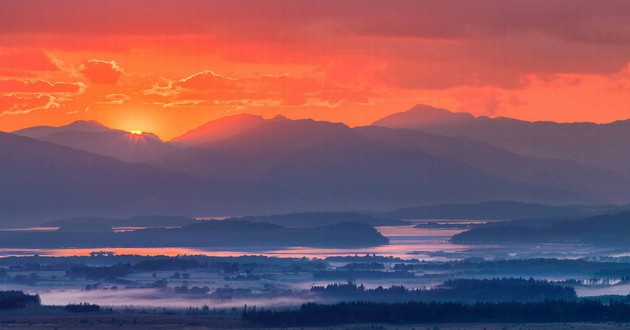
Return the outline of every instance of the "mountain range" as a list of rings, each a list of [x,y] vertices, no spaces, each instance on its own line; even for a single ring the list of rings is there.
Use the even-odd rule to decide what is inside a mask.
[[[15,134],[57,144],[116,158],[123,161],[132,162],[142,162],[159,157],[160,155],[174,151],[176,147],[170,144],[163,143],[159,137],[150,133],[133,133],[109,128],[95,121],[77,121],[68,125],[59,127],[41,126],[23,129],[12,133]]]
[[[476,117],[420,105],[408,111],[383,118],[371,126],[351,128],[343,124],[310,120],[291,120],[280,116],[272,119],[246,114],[225,117],[203,125],[167,142],[150,133],[135,134],[106,127],[100,123],[82,121],[59,127],[41,126],[0,134],[0,216],[4,223],[21,219],[54,220],[60,217],[87,216],[129,216],[143,214],[157,214],[190,216],[249,215],[312,211],[376,211],[442,203],[476,203],[493,200],[506,200],[552,204],[626,204],[630,199],[630,171],[622,160],[630,156],[630,148],[623,145],[624,134],[630,135],[630,122],[621,121],[609,124],[528,122],[505,118]]]
[[[546,121],[532,122],[503,117],[493,118],[482,116],[476,117],[467,113],[455,113],[425,105],[418,105],[407,111],[391,115],[374,122],[372,126],[409,129],[445,136],[462,137],[484,142],[519,154],[540,158],[572,160],[585,165],[615,171],[626,175],[630,175],[630,147],[627,142],[630,138],[630,120],[621,120],[605,124],[597,124],[588,122],[572,123],[559,123]]]

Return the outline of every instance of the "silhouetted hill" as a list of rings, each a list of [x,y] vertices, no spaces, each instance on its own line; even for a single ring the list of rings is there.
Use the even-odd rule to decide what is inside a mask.
[[[578,205],[555,206],[536,203],[526,203],[510,201],[490,201],[474,204],[446,204],[404,208],[385,213],[386,216],[401,219],[478,219],[501,220],[565,216],[585,216],[600,212],[607,209],[605,207]]]
[[[248,114],[240,114],[238,115],[228,116],[215,120],[209,122],[203,125],[189,131],[169,141],[171,143],[183,147],[187,147],[213,141],[221,140],[238,134],[242,132],[260,125],[261,125],[267,121],[260,116]]]
[[[421,152],[411,152],[361,137],[350,139],[331,140],[299,151],[281,165],[265,173],[257,182],[295,191],[308,199],[320,200],[327,204],[335,203],[348,209],[350,205],[356,205],[355,209],[365,209],[384,208],[393,205],[405,205],[421,203],[438,203],[446,201],[476,202],[482,200],[495,199],[499,196],[512,196],[517,200],[535,200],[542,197],[554,200],[566,198],[572,194],[557,189],[516,184],[496,177],[476,168]]]
[[[378,140],[401,149],[413,152],[421,152],[461,163],[476,168],[507,181],[522,184],[551,187],[559,190],[572,192],[576,195],[572,203],[626,203],[630,197],[630,181],[619,173],[590,167],[571,161],[538,158],[519,155],[485,143],[464,138],[445,137],[411,130],[399,129],[391,129],[380,127],[360,127],[356,129],[367,137]]]
[[[14,134],[26,136],[53,143],[106,156],[110,156],[124,161],[150,163],[154,159],[164,154],[172,152],[178,148],[161,141],[159,137],[150,133],[134,134],[125,131],[109,128],[97,122],[91,121],[77,121],[65,126],[57,127],[44,126],[29,128],[14,132]]]
[[[163,158],[160,164],[177,169],[205,175],[243,180],[251,180],[280,165],[296,152],[325,141],[351,138],[353,134],[346,125],[308,120],[272,120],[230,138],[205,143],[189,148]]]
[[[602,245],[612,244],[617,245],[628,245],[628,237],[630,237],[630,212],[622,212],[614,214],[603,215],[580,219],[575,219],[557,222],[553,222],[547,226],[531,227],[522,222],[518,224],[486,225],[453,236],[451,241],[459,243],[484,243],[493,242],[512,243],[549,242],[578,243]]]
[[[261,187],[220,180],[209,179],[143,164],[132,164],[55,144],[40,141],[7,133],[0,133],[0,205],[0,218],[5,220],[5,225],[10,222],[23,224],[21,219],[45,219],[84,215],[111,216],[138,214],[225,214],[256,211],[273,208],[276,204],[278,193]],[[292,200],[290,195],[280,199],[285,202]]]
[[[100,132],[66,131],[53,133],[39,138],[40,140],[54,143],[107,156],[113,157],[123,161],[149,163],[154,159],[178,149],[168,144],[164,143],[155,135],[150,133],[134,134],[128,132],[115,130]]]
[[[516,183],[500,178],[477,167],[469,166],[455,159],[448,159],[439,154],[435,156],[421,150],[374,138],[362,130],[352,129],[344,125],[308,120],[273,120],[227,139],[207,143],[183,150],[160,160],[162,166],[206,176],[227,178],[271,186],[283,191],[290,192],[307,201],[303,209],[307,210],[385,208],[421,203],[456,201],[476,202],[485,200],[511,197],[516,200],[543,200],[564,201],[589,200],[582,192],[524,182]],[[613,184],[618,185],[619,181],[613,180]]]
[[[333,247],[366,247],[387,244],[388,240],[369,225],[357,223],[346,223],[310,228],[289,228],[273,224],[255,223],[244,221],[213,221],[203,221],[183,227],[174,229],[145,229],[118,233],[88,230],[77,232],[77,227],[69,226],[69,231],[63,227],[56,231],[46,232],[0,232],[0,247],[58,248],[69,247],[97,248],[102,247],[200,247],[229,248],[273,248],[291,246]]]
[[[307,120],[290,120],[282,117],[266,120],[256,116],[241,115],[224,120],[237,126],[214,124],[236,134],[182,149],[167,145],[151,134],[135,135],[115,130],[95,131],[63,130],[40,138],[56,142],[52,144],[5,134],[5,145],[10,152],[0,161],[0,165],[11,166],[12,176],[3,177],[7,184],[7,207],[0,211],[4,214],[49,214],[51,218],[71,216],[103,216],[139,214],[181,214],[189,216],[213,216],[225,214],[252,215],[314,211],[383,210],[415,205],[477,203],[492,200],[507,200],[553,204],[623,204],[630,200],[630,180],[618,173],[582,165],[574,161],[545,159],[521,155],[472,139],[440,136],[412,130],[377,127],[350,128],[344,124]],[[140,162],[149,162],[155,166],[124,163],[105,157],[96,157],[92,152]],[[72,125],[102,130],[103,126],[80,122]],[[240,120],[258,124],[245,130]],[[442,113],[431,120],[439,123],[446,122]],[[462,116],[454,122],[466,121],[471,116]],[[63,143],[76,149],[60,148]],[[91,153],[80,153],[77,149],[84,149]]]
[[[192,224],[197,221],[189,217],[173,216],[153,216],[138,216],[127,218],[118,219],[94,217],[82,217],[65,219],[45,222],[39,226],[46,227],[61,227],[73,225],[89,226],[94,225],[105,225],[111,227],[145,227],[149,228],[156,227],[179,227]]]
[[[72,131],[89,132],[105,132],[111,130],[111,129],[96,121],[86,121],[80,120],[63,126],[58,127],[48,126],[39,126],[27,128],[19,130],[12,132],[14,134],[34,138],[40,138],[47,135],[60,132]]]
[[[374,126],[411,129],[447,136],[464,137],[482,141],[520,154],[543,158],[572,160],[587,165],[616,171],[630,176],[630,146],[626,143],[630,138],[630,120],[618,121],[606,124],[580,123],[531,122],[501,117],[493,118],[482,116],[477,117],[464,113],[454,113],[424,105],[419,105],[407,111],[387,116],[375,122]]]
[[[240,221],[259,222],[276,224],[289,227],[315,227],[327,225],[332,225],[347,222],[354,222],[367,224],[373,226],[389,226],[408,225],[409,223],[404,221],[380,218],[364,214],[348,212],[312,212],[308,213],[295,213],[278,215],[262,216],[250,216],[235,218],[229,218],[225,220],[231,221],[235,220]]]

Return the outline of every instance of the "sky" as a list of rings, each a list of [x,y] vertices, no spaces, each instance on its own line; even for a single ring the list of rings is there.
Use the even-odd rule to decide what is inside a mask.
[[[344,122],[351,126],[367,125],[386,115],[406,110],[416,104],[426,104],[459,112],[533,120],[608,122],[630,118],[630,1],[469,0],[414,1],[330,0],[305,1],[119,0],[5,0],[0,2],[0,131],[9,131],[37,125],[62,125],[78,120],[97,120],[110,127],[153,132],[168,140],[208,121],[229,115],[243,113]]]

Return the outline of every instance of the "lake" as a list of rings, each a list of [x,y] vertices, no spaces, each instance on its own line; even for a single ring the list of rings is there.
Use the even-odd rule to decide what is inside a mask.
[[[172,247],[154,248],[125,248],[109,247],[87,248],[39,249],[0,249],[0,257],[41,255],[42,256],[86,256],[95,251],[106,251],[121,255],[130,254],[153,256],[201,255],[222,257],[229,256],[260,255],[273,257],[324,258],[331,256],[347,256],[371,254],[379,256],[390,256],[405,259],[417,259],[434,261],[457,260],[471,257],[492,258],[572,258],[603,256],[615,256],[630,254],[630,251],[572,244],[494,245],[487,245],[477,244],[473,245],[453,244],[449,242],[450,237],[465,230],[452,227],[446,228],[415,228],[414,225],[431,223],[452,226],[484,223],[484,220],[442,220],[421,219],[411,221],[409,226],[377,226],[377,230],[390,239],[390,244],[366,248],[329,248],[295,247],[267,250],[249,250],[205,248]],[[37,228],[9,229],[12,230],[54,230],[55,228]]]

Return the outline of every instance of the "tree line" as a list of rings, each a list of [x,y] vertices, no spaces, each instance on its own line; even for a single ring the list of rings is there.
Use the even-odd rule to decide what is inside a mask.
[[[502,302],[498,303],[480,302],[473,304],[467,304],[455,302],[417,302],[395,303],[346,302],[330,305],[312,303],[304,304],[297,310],[264,310],[253,307],[244,309],[242,319],[255,325],[274,327],[328,326],[341,324],[364,323],[411,324],[434,323],[547,323],[570,322],[630,322],[630,304],[622,302],[611,302],[605,305],[598,301],[586,300],[579,301],[551,300],[542,302],[527,303],[517,302]]]
[[[10,291],[0,291],[0,310],[3,309],[20,308],[30,306],[40,306],[41,302],[40,296],[36,294],[35,295],[27,294],[21,291],[12,290]]]

